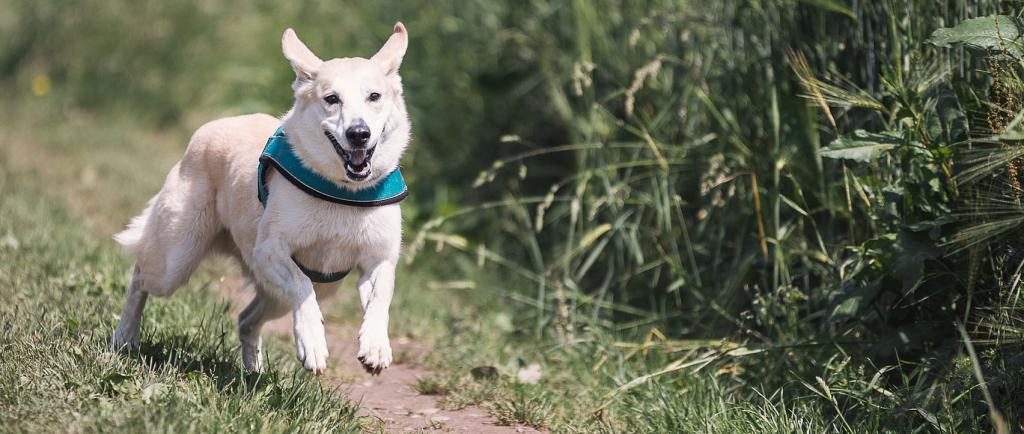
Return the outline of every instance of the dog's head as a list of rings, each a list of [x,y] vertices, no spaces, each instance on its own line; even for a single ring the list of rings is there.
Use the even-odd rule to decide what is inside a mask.
[[[304,44],[290,27],[283,33],[282,42],[284,56],[290,63],[296,75],[293,85],[296,102],[283,121],[284,128],[299,157],[312,169],[329,179],[354,190],[369,187],[396,168],[409,140],[410,124],[404,103],[402,85],[398,70],[408,45],[408,37],[404,24],[396,23],[393,33],[380,50],[370,58],[344,58],[322,61]]]

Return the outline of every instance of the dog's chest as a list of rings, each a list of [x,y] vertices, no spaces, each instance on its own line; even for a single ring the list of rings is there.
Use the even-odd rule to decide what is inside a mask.
[[[307,268],[327,273],[350,270],[362,265],[373,263],[385,259],[396,259],[401,242],[401,214],[397,204],[378,207],[362,208],[328,203],[312,198],[301,200],[279,220],[289,227],[285,232],[291,241],[293,257]]]

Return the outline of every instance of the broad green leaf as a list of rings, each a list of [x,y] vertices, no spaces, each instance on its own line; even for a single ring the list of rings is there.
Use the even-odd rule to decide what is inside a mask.
[[[845,319],[854,318],[860,310],[862,300],[862,296],[854,296],[845,299],[833,309],[832,316],[835,318]]]
[[[826,147],[821,149],[819,153],[823,158],[844,159],[865,162],[876,159],[885,152],[895,147],[903,139],[894,133],[870,133],[863,130],[856,130],[852,137],[840,137],[833,141]]]
[[[941,256],[943,252],[930,237],[927,233],[901,230],[898,235],[897,242],[894,248],[894,260],[891,266],[892,275],[902,282],[903,290],[907,293],[917,287],[921,282],[924,276],[926,261]]]
[[[1024,56],[1024,46],[1020,40],[1021,34],[1018,24],[1015,18],[1007,16],[998,16],[994,15],[966,20],[951,28],[944,28],[936,30],[928,42],[941,47],[949,47],[960,44],[976,49],[991,50],[1011,55],[1019,58]]]
[[[843,293],[836,299],[831,315],[832,321],[844,321],[856,317],[862,310],[873,302],[878,294],[880,289],[879,281],[874,281],[864,285],[846,284],[843,285]]]

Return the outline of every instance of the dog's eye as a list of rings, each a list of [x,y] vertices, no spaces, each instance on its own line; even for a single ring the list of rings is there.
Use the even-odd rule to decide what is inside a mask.
[[[330,94],[326,96],[325,95],[324,100],[325,102],[330,105],[339,104],[340,100],[338,96],[334,94]]]
[[[377,92],[371,92],[368,98],[370,100],[368,101],[374,102],[380,99],[381,98],[381,94]]]

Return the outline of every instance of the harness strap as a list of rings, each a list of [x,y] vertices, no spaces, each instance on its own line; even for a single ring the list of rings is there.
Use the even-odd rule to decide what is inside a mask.
[[[268,168],[272,168],[285,177],[288,181],[307,194],[322,200],[343,205],[359,207],[378,207],[400,202],[408,196],[408,189],[400,169],[397,168],[370,187],[356,191],[338,185],[308,168],[297,155],[282,129],[279,128],[269,139],[259,159],[257,193],[260,202],[265,206],[269,194],[267,180]]]
[[[269,195],[267,177],[269,168],[273,168],[287,180],[305,193],[322,200],[343,205],[361,207],[378,207],[396,203],[404,199],[409,193],[400,169],[397,168],[382,179],[375,185],[366,189],[354,191],[342,187],[314,172],[304,165],[295,153],[282,128],[278,128],[274,135],[270,137],[260,157],[257,176],[257,197],[265,208]],[[311,281],[318,283],[332,283],[342,280],[350,270],[325,273],[310,269],[299,263],[293,256],[292,260]]]
[[[293,255],[292,259],[299,269],[314,283],[331,283],[341,281],[351,270],[347,270],[329,273],[325,273],[309,269],[296,260]]]

